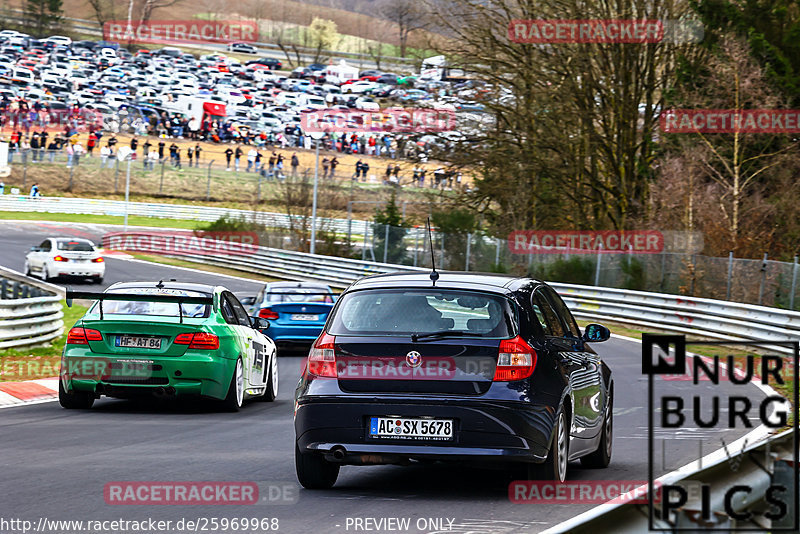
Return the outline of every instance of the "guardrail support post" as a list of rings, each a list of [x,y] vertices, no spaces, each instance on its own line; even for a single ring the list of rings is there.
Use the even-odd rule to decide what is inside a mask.
[[[419,231],[420,231],[419,227],[416,227],[415,230],[414,252],[413,257],[413,266],[415,267],[417,266],[418,250],[418,245]]]
[[[727,280],[726,293],[726,300],[731,300],[732,271],[733,269],[733,251],[729,251],[728,262]]]
[[[8,280],[4,278],[3,278],[1,279],[0,280],[0,299],[6,299],[8,288]]]
[[[388,224],[386,224],[385,227],[385,237],[384,246],[383,263],[387,263],[388,262],[388,258],[389,232],[390,228]]]
[[[595,287],[600,285],[600,280],[601,258],[602,258],[601,249],[598,249],[596,263],[595,276],[594,283]]]
[[[159,193],[160,195],[163,191],[164,174],[165,170],[165,162],[162,158],[161,165],[161,171],[160,180]]]
[[[444,269],[445,259],[445,251],[444,244],[445,240],[444,239],[445,235],[444,233],[440,233],[440,242],[441,246],[440,251],[440,269]]]
[[[793,261],[792,276],[792,280],[790,298],[790,309],[794,311],[794,303],[796,287],[798,270],[798,256],[795,255]]]
[[[369,230],[369,222],[365,220],[364,241],[362,249],[362,261],[366,260],[367,236],[368,238]]]
[[[469,271],[470,261],[471,243],[472,235],[473,234],[469,233],[467,235],[466,252],[465,267],[465,271]]]
[[[208,165],[207,178],[207,188],[206,201],[210,201],[210,193],[211,171],[211,166],[215,160],[211,160]]]
[[[115,157],[114,156],[115,162],[114,184],[115,195],[116,194],[118,193],[118,179],[119,163],[119,159]]]
[[[759,295],[758,304],[762,306],[763,298],[763,293],[766,280],[767,263],[768,255],[766,252],[762,261],[761,272],[761,277],[759,289]]]
[[[495,265],[496,267],[499,266],[500,257],[500,253],[501,241],[499,238],[495,238],[496,244]]]

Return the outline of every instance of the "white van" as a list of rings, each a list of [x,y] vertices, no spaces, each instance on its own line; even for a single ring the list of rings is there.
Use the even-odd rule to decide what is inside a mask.
[[[11,73],[11,80],[14,82],[23,82],[29,84],[34,84],[35,78],[32,71],[25,68],[14,68]]]

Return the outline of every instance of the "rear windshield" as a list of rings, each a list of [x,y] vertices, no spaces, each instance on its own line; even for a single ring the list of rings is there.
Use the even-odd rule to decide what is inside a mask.
[[[296,288],[289,287],[285,288],[276,288],[267,295],[267,303],[274,303],[297,302],[317,302],[332,303],[333,300],[329,292],[326,291],[325,288],[315,288],[311,287],[301,288]]]
[[[57,241],[57,246],[59,250],[68,251],[73,251],[90,252],[94,251],[94,247],[91,243],[83,241]]]
[[[409,290],[368,290],[349,293],[342,297],[329,329],[330,335],[405,335],[449,331],[477,333],[487,338],[510,338],[516,334],[514,310],[509,300],[499,295],[478,292],[429,288]]]
[[[108,315],[138,315],[179,317],[178,303],[105,300],[103,304],[103,314]],[[110,290],[109,293],[126,293],[141,294],[207,297],[212,295],[199,292],[171,289],[157,290],[153,288],[121,288],[117,290]],[[183,318],[205,318],[209,316],[210,306],[201,304],[181,304]],[[92,313],[99,313],[99,302],[92,309]]]

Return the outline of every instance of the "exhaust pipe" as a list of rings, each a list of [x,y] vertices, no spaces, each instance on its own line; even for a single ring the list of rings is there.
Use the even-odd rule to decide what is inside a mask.
[[[170,396],[175,395],[176,391],[174,387],[170,386],[165,389],[165,393]]]
[[[344,460],[344,459],[346,455],[346,449],[342,446],[337,446],[332,449],[332,455],[334,459],[335,460],[340,461]]]
[[[155,396],[160,397],[164,396],[165,395],[165,391],[164,387],[159,387],[155,389],[154,394]]]

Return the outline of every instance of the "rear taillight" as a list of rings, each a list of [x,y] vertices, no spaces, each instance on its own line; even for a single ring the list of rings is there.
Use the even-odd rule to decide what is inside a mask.
[[[62,256],[58,255],[54,257],[53,260],[57,262],[65,262],[69,261],[68,259]]]
[[[174,343],[177,344],[188,345],[188,349],[215,350],[219,348],[219,339],[217,335],[204,332],[197,332],[193,333],[182,333],[175,337]]]
[[[99,331],[92,329],[87,329],[80,327],[73,327],[68,333],[66,344],[81,344],[86,345],[90,341],[102,341],[102,335]]]
[[[308,370],[309,374],[319,377],[324,377],[337,378],[335,350],[335,337],[322,332],[313,345],[309,353],[308,360]]]
[[[92,262],[97,263],[103,263],[104,261],[105,260],[101,257],[99,257],[91,260]]]
[[[259,318],[270,319],[277,319],[279,318],[279,314],[269,308],[261,308],[258,313]]]
[[[537,360],[537,355],[534,349],[529,346],[523,339],[518,336],[514,338],[501,341],[495,373],[493,380],[497,382],[522,380],[529,377],[533,374]]]

